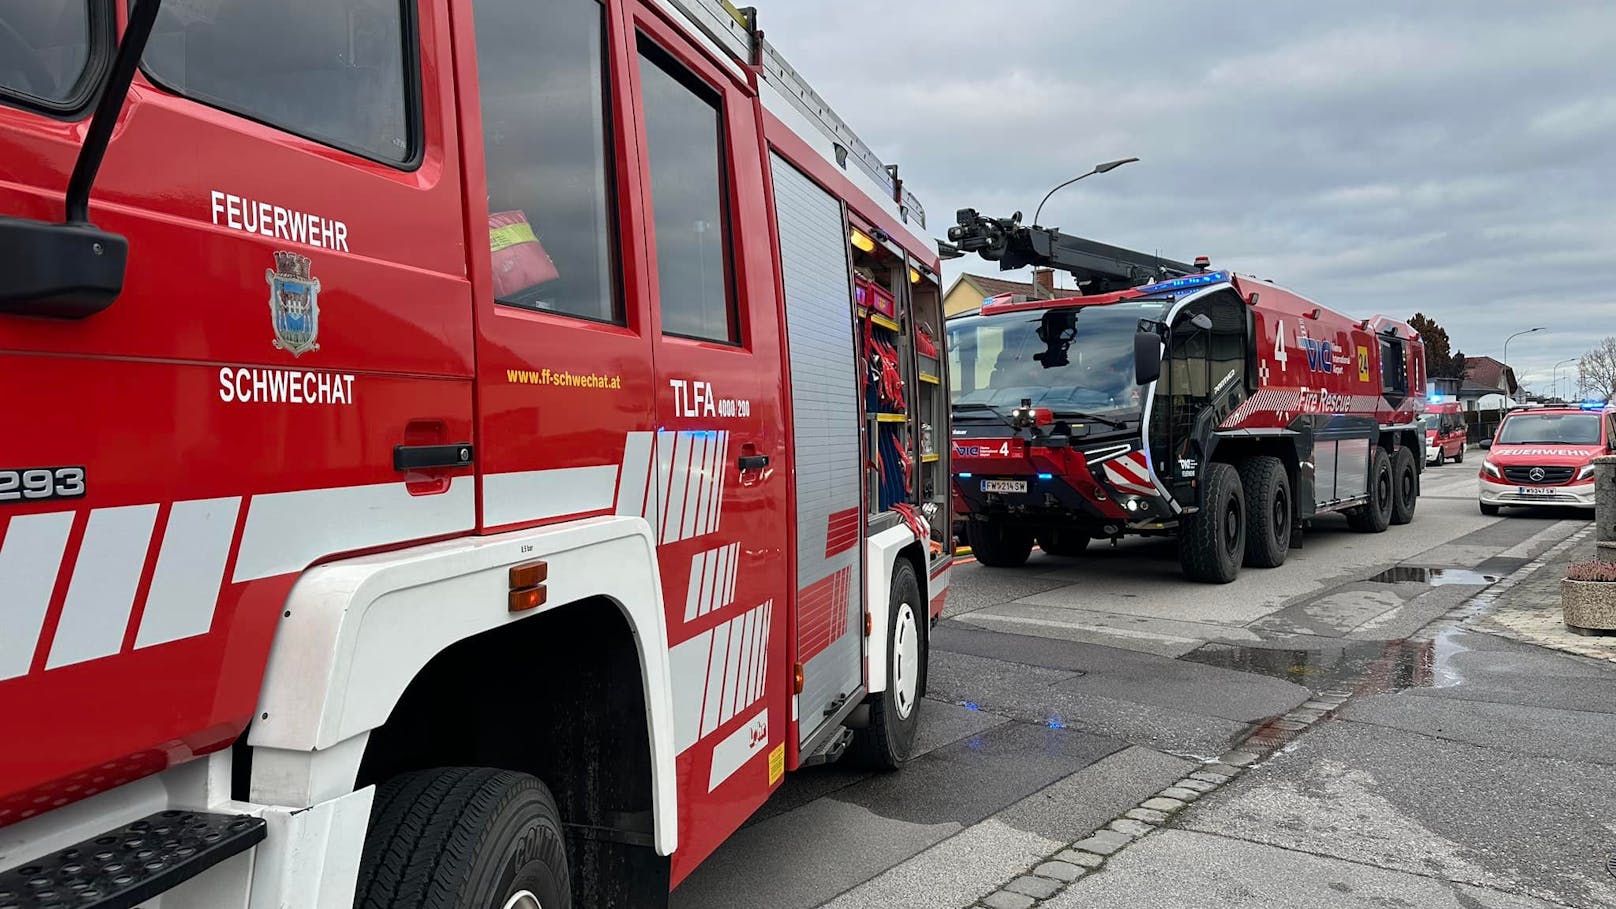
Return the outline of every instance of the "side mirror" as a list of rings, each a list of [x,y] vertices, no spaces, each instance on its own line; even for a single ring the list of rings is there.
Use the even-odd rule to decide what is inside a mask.
[[[1213,323],[1209,316],[1203,313],[1197,313],[1191,317],[1190,322],[1197,328],[1203,330],[1209,330],[1213,327]]]
[[[1492,439],[1481,439],[1478,444],[1481,449],[1490,449],[1492,446]]]
[[[1162,364],[1162,344],[1159,336],[1152,332],[1140,332],[1135,335],[1134,344],[1135,378],[1137,385],[1145,385],[1155,381],[1160,377]]]

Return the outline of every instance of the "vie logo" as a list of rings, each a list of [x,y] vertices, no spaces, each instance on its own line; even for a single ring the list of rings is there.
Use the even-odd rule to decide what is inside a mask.
[[[1310,370],[1328,373],[1334,373],[1333,348],[1331,342],[1316,340],[1303,336],[1298,339],[1305,352]]]
[[[752,723],[748,730],[748,745],[750,749],[755,749],[767,741],[768,733],[768,726],[766,717],[761,717]]]

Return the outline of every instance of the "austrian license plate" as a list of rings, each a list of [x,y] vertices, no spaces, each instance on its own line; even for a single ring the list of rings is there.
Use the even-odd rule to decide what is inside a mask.
[[[989,493],[1026,493],[1029,487],[1026,480],[996,480],[986,479],[981,481],[981,491]]]
[[[1556,490],[1552,488],[1540,487],[1530,487],[1524,486],[1518,488],[1518,494],[1522,496],[1551,496],[1556,494]]]

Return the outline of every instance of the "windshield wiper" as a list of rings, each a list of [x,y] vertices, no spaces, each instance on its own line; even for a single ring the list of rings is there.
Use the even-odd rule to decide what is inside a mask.
[[[1128,425],[1124,422],[1120,422],[1112,419],[1081,411],[1071,410],[1059,410],[1052,413],[1057,419],[1066,418],[1072,418],[1102,423],[1118,429],[1127,429]]]
[[[984,403],[954,403],[951,408],[957,419],[959,414],[963,411],[969,416],[973,416],[977,414],[990,415],[1006,425],[1014,426],[1009,419],[993,405]]]

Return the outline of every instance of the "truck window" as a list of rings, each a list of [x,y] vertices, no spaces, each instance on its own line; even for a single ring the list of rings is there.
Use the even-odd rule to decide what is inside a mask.
[[[646,144],[648,151],[661,316],[664,333],[728,343],[739,342],[729,276],[730,261],[724,187],[725,167],[718,96],[653,47],[646,45],[641,50],[640,65]]]
[[[28,2],[8,3],[0,12],[0,100],[14,101],[24,106],[59,112],[81,109],[88,100],[90,63],[107,45],[101,24],[110,21],[111,3],[84,1],[60,3]]]
[[[622,324],[615,254],[616,236],[606,114],[609,95],[605,73],[605,10],[599,0],[479,0],[474,7],[486,168],[494,297],[497,303]]]
[[[142,62],[148,78],[172,92],[316,141],[397,166],[411,161],[416,153],[412,113],[416,76],[406,77],[406,37],[412,30],[413,17],[398,0],[287,0],[271,3],[248,0],[164,0]]]
[[[1407,364],[1404,344],[1400,339],[1381,337],[1379,343],[1383,392],[1389,394],[1402,394],[1407,392]]]

